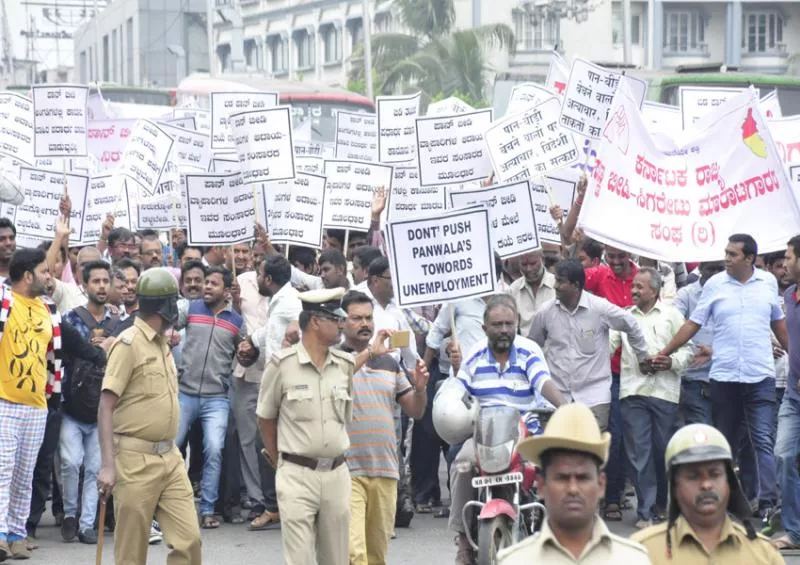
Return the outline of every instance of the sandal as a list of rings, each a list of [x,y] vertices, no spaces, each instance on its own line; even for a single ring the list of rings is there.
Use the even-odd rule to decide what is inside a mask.
[[[265,511],[249,523],[248,530],[253,531],[260,531],[265,530],[280,524],[280,517],[279,513],[275,512],[276,513]]]
[[[220,523],[213,515],[209,514],[210,515],[205,515],[201,517],[200,526],[204,529],[216,529],[220,527]]]
[[[788,535],[782,535],[782,536],[772,540],[771,541],[774,547],[780,551],[800,550],[800,544],[794,544],[791,540]]]
[[[603,517],[605,521],[615,522],[619,522],[623,520],[623,515],[619,504],[613,503],[607,503],[603,511]]]

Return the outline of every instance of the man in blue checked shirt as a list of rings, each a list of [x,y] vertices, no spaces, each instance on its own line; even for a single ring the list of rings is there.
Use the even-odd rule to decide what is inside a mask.
[[[458,350],[450,357],[455,377],[482,406],[515,406],[523,416],[532,409],[543,405],[545,399],[557,407],[566,402],[550,377],[550,371],[542,351],[536,343],[517,334],[519,316],[516,303],[509,295],[495,295],[488,300],[485,308],[483,328],[487,338],[475,344],[463,363]],[[461,510],[466,503],[473,498],[472,480],[476,461],[472,439],[468,439],[462,446],[450,471],[451,505],[449,527],[458,534],[458,549],[457,563],[472,564],[472,550],[466,537]],[[526,424],[531,434],[540,434],[542,430],[537,419],[531,415],[526,415]]]

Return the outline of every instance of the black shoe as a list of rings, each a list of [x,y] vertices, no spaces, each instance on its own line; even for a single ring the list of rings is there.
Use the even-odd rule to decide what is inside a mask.
[[[78,533],[78,538],[81,543],[91,545],[96,545],[98,542],[98,536],[95,530],[83,530]]]
[[[77,521],[75,517],[65,517],[61,525],[61,531],[62,539],[66,542],[73,542],[78,532],[78,525]]]

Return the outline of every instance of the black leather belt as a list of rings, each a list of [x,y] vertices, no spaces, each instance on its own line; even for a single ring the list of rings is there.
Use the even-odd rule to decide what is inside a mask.
[[[335,469],[346,461],[344,454],[334,458],[314,458],[298,455],[286,453],[281,453],[281,457],[285,460],[289,462],[315,470],[322,471],[329,471]]]

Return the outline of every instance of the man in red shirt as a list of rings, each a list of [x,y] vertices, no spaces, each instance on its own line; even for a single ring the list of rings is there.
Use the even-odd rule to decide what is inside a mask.
[[[612,374],[611,393],[612,397],[607,430],[611,433],[612,438],[606,470],[607,480],[603,518],[608,521],[622,521],[622,515],[620,505],[625,483],[624,463],[625,459],[622,443],[622,427],[620,405],[620,350],[618,349],[611,358]],[[607,264],[585,269],[586,281],[585,290],[605,299],[617,306],[624,308],[633,305],[632,294],[633,280],[639,269],[632,260],[629,253],[614,247],[606,246],[605,255]]]

